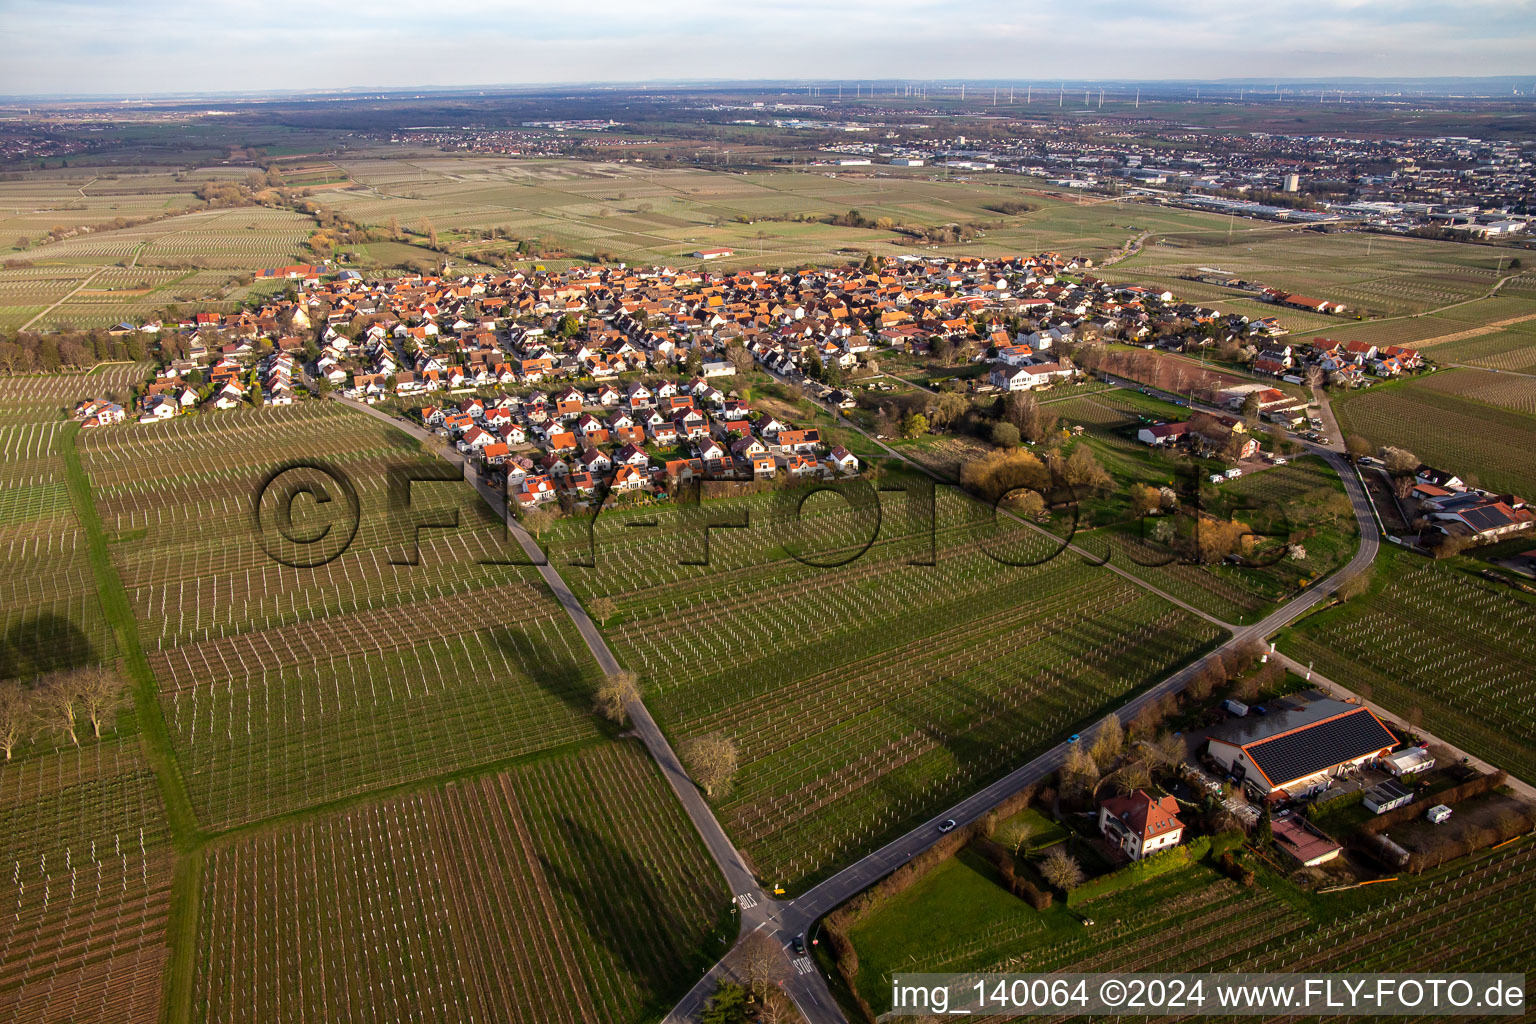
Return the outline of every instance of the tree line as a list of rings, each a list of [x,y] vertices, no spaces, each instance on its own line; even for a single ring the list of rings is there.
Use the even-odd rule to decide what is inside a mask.
[[[123,702],[124,684],[116,672],[104,666],[89,666],[49,673],[39,677],[32,686],[15,679],[0,681],[0,748],[6,761],[11,761],[16,748],[30,739],[54,733],[76,747],[80,746],[79,732],[88,724],[93,738],[100,740],[104,728],[109,728],[117,710]]]

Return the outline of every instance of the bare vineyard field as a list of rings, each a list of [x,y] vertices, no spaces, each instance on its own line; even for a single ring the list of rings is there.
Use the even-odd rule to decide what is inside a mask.
[[[1179,291],[1172,278],[1209,266],[1276,288],[1343,302],[1355,313],[1391,316],[1426,312],[1484,296],[1499,281],[1499,254],[1489,248],[1407,238],[1353,234],[1319,234],[1290,230],[1273,225],[1257,225],[1227,241],[1225,234],[1197,236],[1170,235],[1119,265],[1120,272],[1161,272],[1167,285]],[[1363,330],[1344,318],[1321,318],[1301,313],[1297,329],[1331,334],[1336,325],[1340,331]],[[1229,300],[1248,304],[1242,293],[1232,292]],[[1295,312],[1268,308],[1283,320]]]
[[[1504,371],[1527,373],[1536,372],[1536,321],[1522,324],[1435,347],[1429,354],[1441,363],[1462,363]]]
[[[0,767],[0,898],[6,907],[0,925],[0,1014],[12,1021],[65,1022],[85,1020],[131,1024],[148,1024],[159,1019],[173,858],[156,787],[134,737],[89,742],[82,748],[38,752]]]
[[[749,530],[711,530],[709,567],[677,566],[676,513],[662,512],[654,541],[642,542],[616,521],[598,531],[595,571],[572,568],[567,574],[587,597],[606,592],[620,608],[606,633],[618,656],[643,676],[648,704],[675,738],[721,731],[739,743],[742,770],[718,807],[725,823],[765,877],[797,884],[866,850],[1026,755],[1092,712],[1162,676],[1216,638],[1215,628],[1108,572],[1067,556],[1033,568],[1006,567],[986,555],[983,546],[1018,561],[1048,557],[1055,544],[1036,535],[985,523],[971,502],[941,492],[933,566],[907,564],[927,554],[903,513],[900,494],[889,497],[877,544],[840,568],[813,568],[793,559],[777,538],[818,559],[848,558],[868,539],[867,519],[824,505],[792,526],[765,497],[741,499],[711,514],[752,513]],[[583,554],[579,536],[562,536],[557,558]]]
[[[1426,391],[1465,398],[1478,403],[1507,409],[1520,413],[1536,416],[1536,377],[1509,375],[1498,375],[1472,370],[1457,370],[1436,374],[1421,381],[1420,386]]]
[[[503,759],[597,734],[587,710],[595,665],[544,586],[527,566],[484,563],[507,559],[501,528],[482,517],[480,499],[462,482],[413,487],[413,505],[429,509],[429,519],[458,515],[459,528],[421,531],[417,565],[402,564],[412,553],[386,510],[390,467],[430,464],[411,438],[333,403],[306,403],[297,406],[188,417],[152,428],[119,427],[82,438],[82,459],[159,688],[159,698],[198,813],[209,826],[226,827],[362,792]],[[360,523],[350,549],[320,568],[279,565],[263,550],[250,519],[251,502],[264,473],[300,452],[347,472],[359,496]]]
[[[815,218],[856,208],[870,218],[929,225],[965,220],[991,223],[984,237],[955,251],[982,252],[1037,251],[1041,246],[1102,255],[1131,237],[1123,208],[1083,209],[1026,191],[1018,177],[981,173],[961,182],[928,172],[872,176],[777,173],[724,174],[700,169],[638,169],[615,164],[499,160],[495,158],[419,156],[399,161],[356,156],[340,161],[360,187],[329,193],[326,201],[366,224],[383,225],[393,218],[409,231],[429,220],[440,232],[470,232],[498,225],[518,238],[543,238],[579,254],[604,251],[631,262],[691,262],[687,254],[700,246],[732,246],[738,253],[721,264],[848,259],[848,248],[895,254],[911,248],[896,232],[775,219],[797,214]],[[1136,211],[1136,217],[1177,230],[1199,222],[1204,215],[1167,211]],[[1008,218],[986,208],[987,204],[1027,198],[1034,211]],[[487,246],[466,242],[464,253],[485,255]]]
[[[1294,657],[1317,665],[1318,671],[1356,687],[1367,686],[1374,699],[1409,718],[1415,710],[1433,723],[1433,731],[1524,778],[1536,772],[1536,762],[1527,739],[1536,729],[1536,695],[1531,691],[1529,638],[1536,627],[1536,605],[1520,599],[1510,590],[1431,563],[1406,562],[1401,555],[1377,570],[1390,576],[1360,607],[1331,610],[1303,620],[1284,643]]]
[[[652,1021],[697,977],[696,959],[728,899],[682,811],[638,745],[628,743],[591,749],[389,799],[239,839],[207,854],[192,1019],[219,1022],[412,1020],[444,1022],[495,1020],[541,1024]]]
[[[1449,393],[1430,386],[1439,375],[1356,394],[1333,404],[1345,434],[1357,434],[1377,445],[1394,445],[1406,448],[1430,464],[1445,467],[1467,479],[1470,474],[1487,487],[1525,495],[1536,493],[1536,418],[1497,405],[1482,395],[1507,394],[1496,375],[1479,373],[1468,381],[1464,393]]]
[[[232,279],[269,266],[286,264],[299,257],[314,220],[291,210],[254,208],[205,209],[169,216],[133,227],[101,225],[99,229],[49,242],[32,235],[33,244],[20,255],[23,265],[0,269],[0,328],[18,328],[46,309],[48,314],[32,326],[44,328],[107,326],[123,320],[142,321],[169,304],[208,298],[218,300]],[[121,210],[122,201],[105,204],[115,215],[133,219],[164,214],[166,208]],[[64,226],[80,226],[81,212],[69,207],[53,215]],[[4,198],[0,195],[0,244],[5,240]]]
[[[76,428],[58,419],[60,406],[76,393],[89,393],[90,375],[12,378],[0,384],[4,414],[0,419],[0,678],[25,678],[53,670],[106,661],[116,656],[116,644],[101,607],[83,535],[64,480],[62,453],[73,441]]]

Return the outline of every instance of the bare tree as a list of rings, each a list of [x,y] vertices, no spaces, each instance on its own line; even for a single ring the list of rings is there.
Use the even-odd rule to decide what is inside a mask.
[[[758,1012],[758,1024],[789,1024],[803,1020],[783,992],[775,988],[767,993]]]
[[[31,715],[31,705],[27,694],[18,680],[7,680],[0,684],[0,747],[4,753],[6,761],[10,761],[15,747],[23,737]]]
[[[1368,566],[1367,569],[1352,576],[1339,585],[1335,592],[1337,598],[1342,602],[1350,601],[1362,596],[1370,589],[1372,583],[1373,575]]]
[[[1028,821],[1021,818],[1017,818],[1004,824],[998,829],[994,839],[1017,856],[1021,854],[1033,835],[1034,829]]]
[[[1146,763],[1140,760],[1134,760],[1121,767],[1115,776],[1117,787],[1125,793],[1130,793],[1136,790],[1148,788],[1152,782],[1151,773]]]
[[[598,686],[595,696],[595,708],[603,718],[621,725],[626,724],[628,720],[627,704],[640,698],[638,678],[634,672],[622,671],[605,677],[604,681]]]
[[[1065,792],[1080,793],[1095,785],[1099,777],[1099,769],[1093,757],[1080,746],[1072,746],[1059,771],[1060,788]]]
[[[1187,751],[1184,739],[1165,729],[1149,746],[1149,751],[1153,764],[1165,770],[1174,768],[1186,759]]]
[[[1418,467],[1422,464],[1420,459],[1412,452],[1398,447],[1386,446],[1381,449],[1380,455],[1388,472],[1394,476],[1408,476],[1414,474]]]
[[[599,624],[606,625],[606,621],[614,615],[617,611],[615,602],[607,596],[600,596],[589,602],[589,609],[592,616],[598,620]]]
[[[76,671],[76,685],[81,709],[92,725],[94,737],[100,740],[103,722],[109,720],[122,701],[124,691],[123,682],[116,672],[104,667],[93,667]]]
[[[64,733],[75,746],[79,746],[76,730],[77,713],[80,696],[73,672],[57,672],[45,678],[37,693],[37,707],[41,716],[48,724]]]
[[[712,733],[702,736],[692,737],[684,741],[679,748],[679,753],[694,779],[705,791],[706,795],[712,797],[726,788],[738,768],[738,747],[734,740],[720,733]]]
[[[754,364],[753,356],[741,343],[731,343],[726,349],[727,359],[738,374],[745,375],[752,371]]]
[[[1091,756],[1097,764],[1104,765],[1114,760],[1120,753],[1124,740],[1124,731],[1117,715],[1111,714],[1106,718],[1097,735],[1091,749]]]
[[[1075,858],[1058,848],[1050,851],[1041,863],[1040,870],[1043,877],[1051,884],[1064,891],[1069,891],[1081,884],[1085,878],[1081,867]]]
[[[547,507],[539,506],[525,512],[523,516],[523,525],[536,539],[541,537],[543,532],[553,525],[557,515]]]
[[[741,960],[741,968],[751,990],[761,1001],[767,994],[785,974],[786,962],[782,947],[773,938],[762,932],[753,932],[742,944],[739,953]]]

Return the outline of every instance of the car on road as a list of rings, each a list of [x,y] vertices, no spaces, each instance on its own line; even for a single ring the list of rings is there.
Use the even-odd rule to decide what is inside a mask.
[[[804,955],[806,950],[803,933],[794,936],[790,943],[792,951],[797,955]]]
[[[947,833],[955,829],[958,823],[953,819],[947,819],[939,824],[938,829],[939,833]]]
[[[1080,734],[1073,734],[1068,738],[1067,742],[1069,745],[1076,744],[1080,741]]]

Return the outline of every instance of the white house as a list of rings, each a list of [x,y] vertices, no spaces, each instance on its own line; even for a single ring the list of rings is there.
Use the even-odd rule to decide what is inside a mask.
[[[1178,802],[1169,795],[1156,800],[1140,788],[1130,794],[1107,799],[1100,804],[1098,824],[1102,834],[1121,848],[1132,861],[1176,846],[1180,842],[1184,826],[1177,814]]]

